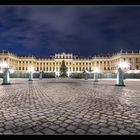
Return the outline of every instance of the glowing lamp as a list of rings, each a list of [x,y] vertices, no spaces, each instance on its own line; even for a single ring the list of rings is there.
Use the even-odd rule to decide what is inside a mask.
[[[99,68],[95,67],[94,66],[94,70],[93,68],[94,72],[99,72]]]
[[[13,69],[9,69],[9,70],[12,75],[15,71]]]
[[[8,62],[7,64],[5,61],[1,61],[0,63],[0,67],[3,68],[9,68]]]
[[[34,68],[33,67],[29,67],[28,70],[28,72],[33,73],[34,72]]]
[[[120,68],[123,69],[128,68],[129,67],[129,63],[125,62],[121,62],[119,65]]]

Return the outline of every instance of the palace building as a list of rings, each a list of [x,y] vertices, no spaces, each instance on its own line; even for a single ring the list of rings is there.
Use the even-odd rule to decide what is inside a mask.
[[[18,56],[14,54],[7,51],[1,51],[0,54],[0,61],[6,61],[13,70],[15,70],[16,73],[28,73],[28,69],[29,67],[33,67],[35,71],[40,72],[38,71],[49,72],[55,72],[56,76],[59,76],[60,74],[60,67],[63,60],[65,61],[65,65],[66,65],[68,69],[67,73],[69,77],[71,73],[81,73],[85,70],[89,71],[89,72],[94,70],[92,69],[96,67],[99,69],[99,73],[115,73],[118,68],[120,63],[125,62],[129,63],[129,67],[125,69],[127,73],[128,72],[133,73],[139,72],[140,68],[140,51],[138,52],[131,51],[131,52],[121,50],[121,51],[115,54],[109,55],[100,56],[82,57],[68,53],[70,54],[64,53],[56,54],[53,56],[43,58],[39,57],[31,56]]]

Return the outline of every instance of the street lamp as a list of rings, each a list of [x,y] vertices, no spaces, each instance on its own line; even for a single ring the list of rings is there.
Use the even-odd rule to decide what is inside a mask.
[[[3,81],[2,85],[10,85],[11,84],[10,81],[10,71],[8,63],[4,62],[6,61],[1,61],[0,64],[1,71],[0,71],[3,75]]]
[[[120,64],[119,62],[119,67],[122,69],[128,68],[130,66],[129,63],[125,62],[121,62]]]
[[[99,68],[95,67],[93,68],[94,74],[94,82],[98,82],[98,76]]]
[[[124,69],[129,67],[129,64],[126,62],[122,62],[118,65],[119,67],[117,71],[117,77],[116,86],[125,86],[124,83],[124,72],[123,71]]]
[[[29,81],[33,81],[33,76],[34,68],[33,67],[29,67],[28,69],[29,75]]]

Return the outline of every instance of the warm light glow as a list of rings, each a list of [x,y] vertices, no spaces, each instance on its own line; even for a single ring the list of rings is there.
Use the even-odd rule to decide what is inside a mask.
[[[3,68],[9,68],[9,66],[7,62],[3,61],[0,62],[0,67]]]
[[[34,68],[33,67],[29,67],[28,70],[28,72],[32,72],[33,73],[34,72]]]
[[[134,73],[140,73],[140,70],[135,70]]]
[[[0,73],[3,73],[3,70],[0,70]]]
[[[123,69],[128,68],[129,68],[129,63],[125,62],[121,62],[119,65],[119,67]]]
[[[95,72],[99,72],[99,68],[95,67],[94,67],[93,71]]]
[[[12,69],[8,70],[11,71],[9,72],[13,74],[15,71]]]

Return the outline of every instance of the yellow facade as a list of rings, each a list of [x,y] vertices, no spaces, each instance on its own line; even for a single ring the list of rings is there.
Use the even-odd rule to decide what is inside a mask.
[[[38,71],[51,72],[55,72],[58,77],[60,73],[60,67],[63,60],[64,60],[66,65],[68,68],[68,76],[72,73],[78,72],[79,73],[83,72],[85,69],[89,71],[89,72],[93,70],[96,66],[98,68],[100,73],[115,73],[118,68],[119,63],[124,62],[126,62],[130,64],[130,66],[128,70],[127,68],[127,72],[132,71],[130,72],[135,72],[139,70],[140,70],[140,51],[138,52],[121,52],[108,56],[102,56],[84,57],[85,58],[81,57],[75,56],[72,54],[60,53],[62,54],[55,54],[54,56],[43,58],[39,58],[32,56],[18,56],[9,52],[3,51],[1,52],[0,53],[0,59],[1,61],[5,61],[9,64],[10,68],[14,69],[16,73],[27,73],[28,71],[28,67],[34,67],[34,70],[40,72]]]

